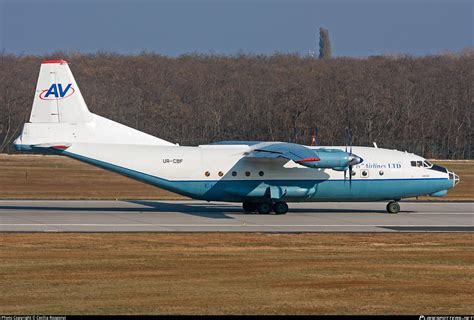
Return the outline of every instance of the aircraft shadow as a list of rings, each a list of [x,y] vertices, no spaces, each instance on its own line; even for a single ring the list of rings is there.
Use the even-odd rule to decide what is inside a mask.
[[[337,209],[331,208],[333,209],[323,208],[291,208],[291,203],[290,206],[290,211],[288,212],[301,213],[381,213],[385,214],[386,212],[385,210],[379,209],[381,210],[365,209]],[[409,211],[405,211],[403,212],[407,212]]]
[[[0,210],[17,211],[23,211],[25,210],[35,212],[49,211],[62,212],[90,212],[113,213],[122,212],[131,213],[145,213],[149,212],[153,213],[166,212],[178,212],[191,215],[216,219],[234,219],[226,214],[244,214],[240,206],[232,206],[230,207],[217,204],[198,204],[194,203],[190,204],[172,203],[168,203],[156,201],[147,201],[135,200],[133,201],[125,201],[127,202],[141,205],[147,207],[90,207],[86,206],[82,207],[43,206],[0,206]]]
[[[188,210],[186,211],[179,211],[185,213],[196,213],[196,215],[206,214],[206,216],[213,217],[217,214],[237,214],[248,215],[243,212],[240,204],[236,203],[232,206],[223,206],[217,203],[195,203],[188,205],[183,204],[165,203],[158,201],[134,200],[128,202],[148,206],[157,209],[156,212],[165,211],[177,211],[175,207],[185,206]],[[377,209],[363,209],[327,208],[292,208],[289,202],[290,209],[288,214],[295,213],[373,213],[388,214],[384,209],[375,210]],[[414,212],[414,211],[401,210],[401,212],[407,213]]]
[[[145,207],[71,207],[49,206],[0,206],[0,210],[8,210],[13,211],[22,210],[35,211],[39,212],[44,211],[69,212],[97,212],[110,213],[117,212],[142,213],[153,212],[157,213],[162,212],[176,212],[196,216],[217,219],[233,219],[232,215],[248,215],[243,212],[240,204],[236,204],[232,206],[226,206],[216,203],[192,203],[188,204],[180,203],[171,203],[158,201],[136,200],[130,200],[125,202],[141,205]],[[291,202],[289,214],[294,213],[338,213],[342,214],[347,213],[371,213],[386,214],[386,211],[382,209],[378,210],[370,209],[320,208],[291,208]],[[414,211],[401,211],[407,214]]]
[[[242,210],[241,206],[224,206],[220,204],[200,203],[192,203],[188,204],[176,203],[169,203],[157,201],[137,200],[130,200],[126,202],[147,206],[147,211],[156,212],[179,212],[191,215],[202,217],[212,218],[217,219],[234,219],[231,217],[226,214],[245,214]],[[144,208],[138,208],[143,211]]]

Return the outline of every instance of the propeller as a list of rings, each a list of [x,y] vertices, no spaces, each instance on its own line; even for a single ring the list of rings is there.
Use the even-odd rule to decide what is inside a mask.
[[[352,180],[353,166],[359,164],[363,162],[363,159],[356,155],[352,153],[352,145],[353,137],[352,130],[347,127],[346,128],[346,141],[345,152],[348,153],[348,144],[349,146],[349,156],[348,161],[349,181],[350,189],[352,185]],[[344,170],[344,180],[346,180],[346,176],[347,170],[348,169]]]

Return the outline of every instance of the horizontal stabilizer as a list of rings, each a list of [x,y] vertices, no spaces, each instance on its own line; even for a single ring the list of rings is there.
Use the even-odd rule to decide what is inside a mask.
[[[71,146],[71,143],[65,142],[58,142],[54,143],[48,143],[33,145],[34,148],[51,148],[61,150],[65,150]]]

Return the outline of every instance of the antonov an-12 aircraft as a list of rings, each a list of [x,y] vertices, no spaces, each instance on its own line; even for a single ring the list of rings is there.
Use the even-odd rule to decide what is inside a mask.
[[[410,153],[373,147],[312,147],[282,142],[242,141],[228,141],[196,146],[181,146],[150,135],[94,114],[89,111],[66,61],[62,60],[49,60],[42,63],[29,122],[25,123],[21,135],[13,142],[18,150],[63,155],[191,198],[212,201],[242,202],[244,212],[266,214],[270,213],[285,214],[288,210],[287,202],[320,201],[388,201],[387,212],[396,214],[401,209],[397,201],[403,198],[425,195],[443,196],[458,183],[459,177],[445,168],[431,163],[419,156]]]

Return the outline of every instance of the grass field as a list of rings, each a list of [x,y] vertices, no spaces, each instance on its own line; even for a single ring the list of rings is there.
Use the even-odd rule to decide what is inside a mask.
[[[10,155],[0,154],[0,199],[185,199],[183,197],[118,175],[65,157],[34,155]],[[422,200],[474,200],[474,161],[434,161],[455,171],[461,177],[461,181],[454,189],[450,190],[447,197],[441,198],[423,197]]]
[[[437,161],[430,161],[432,162],[445,167],[459,175],[461,180],[458,185],[454,188],[448,191],[448,196],[440,198],[428,197],[420,197],[420,200],[474,200],[474,160],[439,160]]]
[[[472,234],[229,234],[222,233],[202,234],[71,234],[1,234],[0,267],[1,278],[0,313],[5,314],[183,314],[450,314],[473,314],[472,298],[474,294],[474,243]]]
[[[10,155],[0,154],[0,199],[122,199],[186,199],[173,193],[147,185],[111,172],[94,167],[65,157],[57,156],[29,155]]]

